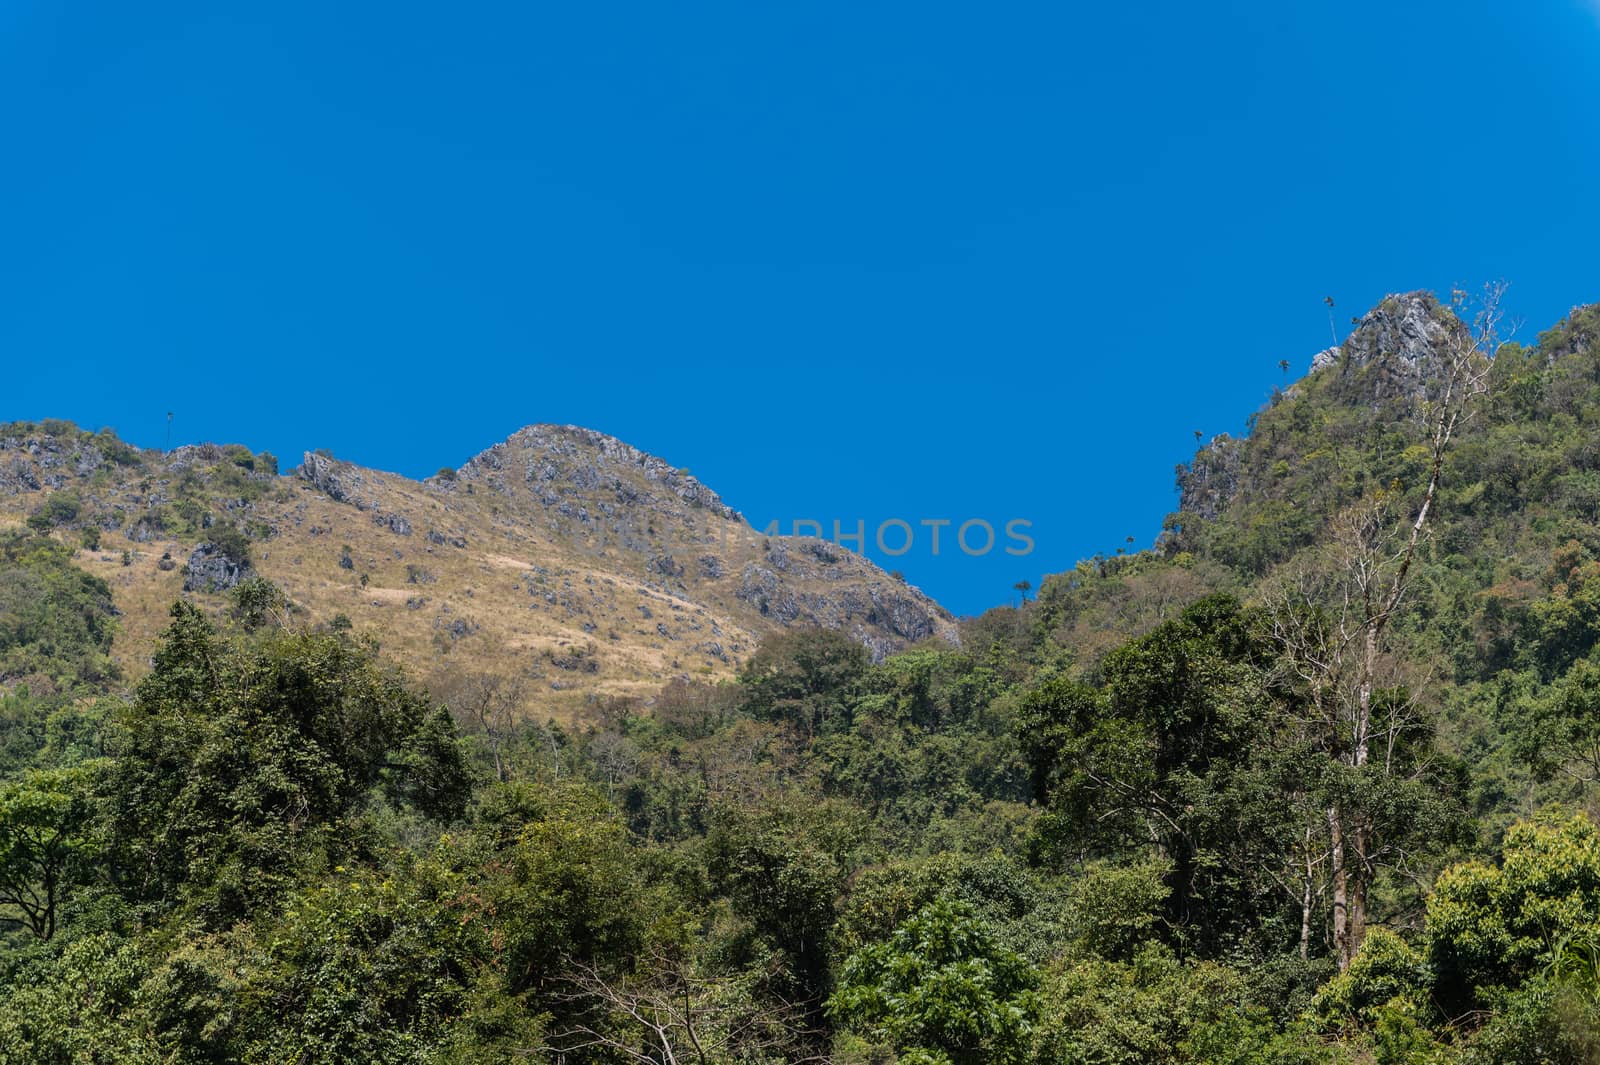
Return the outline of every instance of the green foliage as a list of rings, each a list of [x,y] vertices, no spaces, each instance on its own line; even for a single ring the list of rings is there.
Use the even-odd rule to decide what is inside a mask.
[[[1355,1018],[1371,1020],[1379,1009],[1396,999],[1420,996],[1427,989],[1428,977],[1423,956],[1392,931],[1381,927],[1370,930],[1361,948],[1348,969],[1325,985],[1318,994],[1315,1005],[1318,1013],[1325,1021],[1338,1023]]]
[[[90,875],[90,864],[101,844],[95,814],[95,783],[103,765],[89,763],[65,769],[33,770],[0,784],[0,908],[0,920],[21,920],[36,938],[47,941],[55,934],[64,897],[79,880]]]
[[[429,815],[448,819],[460,815],[468,781],[446,717],[377,664],[370,651],[332,636],[285,632],[254,645],[225,642],[193,606],[178,603],[163,647],[120,723],[119,755],[111,786],[115,843],[124,888],[133,898],[171,900],[181,889],[214,921],[237,916],[281,888],[307,850],[338,850],[341,825],[375,797],[412,803]]]
[[[1592,778],[1600,777],[1600,663],[1590,657],[1575,662],[1554,685],[1515,696],[1509,718],[1518,752],[1546,779],[1559,772],[1568,771]]]
[[[1463,1065],[1588,1065],[1600,1059],[1600,1010],[1594,1002],[1552,980],[1537,978],[1500,1000],[1480,1031],[1476,1032],[1464,1047],[1460,1059]]]
[[[1106,861],[1092,862],[1069,879],[1067,890],[1067,920],[1071,933],[1071,954],[1127,961],[1159,930],[1170,893],[1171,864],[1162,858],[1153,858],[1122,865]]]
[[[1038,994],[1041,1007],[1033,1059],[1040,1064],[1065,1061],[1077,1065],[1221,1065],[1305,1065],[1342,1060],[1335,1049],[1324,1046],[1299,1023],[1281,1023],[1254,1002],[1243,974],[1213,962],[1182,963],[1161,946],[1151,945],[1128,962],[1084,961],[1051,972]]]
[[[0,530],[0,683],[20,678],[39,677],[52,688],[79,689],[104,683],[117,675],[108,657],[115,628],[111,591],[107,584],[72,564],[70,551],[47,537],[30,535],[20,530]]]
[[[465,900],[470,883],[461,875],[428,862],[426,867],[389,873],[338,867],[322,883],[310,885],[287,900],[281,915],[258,934],[259,950],[252,971],[229,992],[236,997],[234,1029],[244,1060],[411,1062],[426,1060],[427,1048],[444,1043],[454,1021],[469,1009],[474,982],[492,954],[491,928],[481,907]]]
[[[190,1061],[194,1058],[174,1058],[162,1053],[143,1019],[139,990],[148,969],[136,946],[111,933],[100,933],[73,940],[52,965],[32,967],[0,993],[0,1061],[44,1065],[77,1065],[81,1062],[113,1062],[131,1065],[156,1065],[168,1061]]]
[[[827,941],[835,919],[835,904],[859,841],[860,826],[836,806],[806,808],[795,802],[772,802],[750,809],[719,807],[706,841],[706,865],[710,883],[730,899],[734,912],[747,921],[786,958],[798,999],[814,999],[826,989],[828,973]]]
[[[780,634],[765,640],[741,671],[741,686],[746,696],[746,707],[754,716],[786,723],[808,736],[841,728],[849,723],[849,695],[868,669],[867,651],[857,642],[833,630],[813,629]]]
[[[46,532],[58,526],[70,524],[79,518],[82,508],[82,504],[77,493],[69,490],[61,490],[51,494],[30,515],[27,521],[28,526],[38,532]]]
[[[958,1065],[1023,1061],[1034,1005],[1031,994],[1035,975],[1022,959],[999,946],[989,928],[963,903],[941,899],[923,908],[884,942],[862,948],[846,960],[828,1007],[831,1014],[892,1048],[902,1062],[948,1062]]]
[[[241,566],[247,566],[252,561],[249,540],[242,531],[235,526],[226,524],[217,524],[207,531],[205,535],[222,556]]]
[[[849,955],[867,945],[888,939],[896,928],[927,906],[941,899],[966,905],[989,927],[999,944],[1033,962],[1042,961],[1057,953],[1065,924],[1058,885],[1042,878],[1016,858],[998,853],[980,854],[943,853],[927,858],[903,859],[865,868],[852,875],[834,927],[835,956]]]
[[[1431,958],[1444,1002],[1456,1008],[1494,1001],[1497,991],[1515,987],[1550,958],[1555,946],[1591,929],[1600,921],[1600,830],[1585,816],[1553,810],[1513,827],[1506,835],[1502,860],[1498,867],[1472,861],[1446,869],[1439,877],[1428,905],[1427,922]]]
[[[268,579],[258,576],[244,579],[231,590],[232,614],[247,630],[254,631],[273,621],[283,619],[289,607],[287,599],[279,588]]]
[[[614,964],[641,947],[650,916],[637,853],[629,846],[625,830],[601,796],[583,787],[545,791],[512,784],[490,795],[483,814],[494,874],[483,889],[487,906],[503,921],[502,963],[507,987],[513,992],[546,989],[570,961]]]
[[[222,446],[222,457],[236,466],[248,470],[253,470],[255,465],[255,455],[247,448],[236,443]]]
[[[1168,869],[1165,926],[1199,949],[1217,951],[1258,929],[1279,937],[1282,905],[1270,881],[1299,824],[1281,795],[1296,773],[1273,730],[1276,706],[1268,690],[1269,649],[1238,601],[1220,595],[1195,602],[1180,616],[1106,656],[1098,686],[1057,677],[1029,692],[1022,702],[1019,725],[1037,796],[1047,805],[1037,829],[1033,850],[1043,860],[1059,863],[1071,856],[1111,856],[1152,844]]]

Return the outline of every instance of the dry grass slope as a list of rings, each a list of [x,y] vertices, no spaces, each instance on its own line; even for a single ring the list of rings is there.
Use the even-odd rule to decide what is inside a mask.
[[[79,562],[108,581],[123,617],[114,653],[131,677],[141,674],[173,600],[184,595],[220,612],[230,601],[224,591],[184,576],[197,545],[225,538],[226,528],[246,533],[253,570],[278,585],[311,625],[352,624],[419,677],[453,665],[522,676],[537,694],[529,710],[561,720],[578,720],[595,701],[609,696],[648,696],[670,677],[714,680],[732,675],[766,631],[818,624],[847,632],[880,655],[924,638],[954,639],[954,621],[939,605],[850,551],[820,540],[762,537],[712,491],[683,471],[603,434],[568,426],[531,426],[474,458],[458,470],[420,482],[309,453],[293,475],[278,476],[275,460],[235,445],[185,447],[167,454],[131,448],[106,432],[91,435],[63,422],[0,426],[0,524],[29,521],[73,542],[98,529],[98,548],[79,551]]]

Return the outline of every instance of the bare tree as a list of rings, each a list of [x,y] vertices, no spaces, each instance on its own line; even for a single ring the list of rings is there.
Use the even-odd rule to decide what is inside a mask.
[[[594,735],[588,746],[589,757],[605,780],[608,798],[615,798],[615,788],[636,770],[641,759],[639,747],[619,731],[604,731]]]
[[[1369,766],[1376,750],[1393,769],[1393,754],[1405,735],[1422,725],[1413,699],[1377,701],[1377,692],[1398,680],[1405,669],[1390,655],[1387,636],[1409,593],[1417,557],[1435,509],[1450,447],[1486,389],[1491,357],[1499,346],[1503,284],[1493,284],[1474,302],[1457,289],[1451,305],[1458,315],[1472,309],[1471,326],[1445,330],[1418,405],[1430,457],[1421,496],[1411,503],[1398,485],[1386,486],[1349,506],[1335,518],[1328,538],[1315,551],[1283,567],[1263,592],[1286,670],[1306,695],[1308,737],[1334,765],[1359,772]],[[1367,917],[1367,891],[1373,870],[1385,854],[1373,839],[1371,819],[1335,787],[1326,808],[1327,869],[1331,888],[1333,945],[1341,969],[1346,968],[1364,939]],[[1313,892],[1302,890],[1307,926]]]
[[[760,989],[748,973],[709,974],[659,949],[644,959],[633,973],[614,977],[589,964],[569,962],[564,979],[565,989],[554,998],[575,1017],[552,1033],[548,1044],[537,1049],[551,1055],[558,1062],[593,1051],[608,1052],[645,1065],[715,1065],[769,1062],[802,1063],[828,1060],[816,1050],[822,1033],[809,1024],[807,1010]]]
[[[503,782],[507,777],[501,749],[522,709],[527,695],[527,680],[520,675],[481,671],[451,671],[434,675],[428,688],[464,723],[485,736],[494,765],[497,779]]]

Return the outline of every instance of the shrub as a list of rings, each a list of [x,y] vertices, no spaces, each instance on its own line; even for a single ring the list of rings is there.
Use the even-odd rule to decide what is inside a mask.
[[[249,565],[251,561],[250,545],[248,539],[237,527],[229,525],[218,525],[207,531],[208,539],[224,557],[241,566]]]
[[[81,509],[81,502],[75,493],[68,491],[60,491],[52,494],[39,506],[27,520],[28,525],[38,531],[46,531],[52,528],[72,522],[79,516]]]
[[[854,953],[845,963],[827,1009],[831,1014],[893,1048],[902,1060],[965,1063],[1021,1061],[1034,1007],[1031,993],[1037,977],[1023,960],[997,944],[990,929],[965,903],[943,899],[926,906],[896,931],[888,942],[870,945]]]
[[[1569,940],[1600,921],[1600,831],[1586,816],[1551,809],[1507,831],[1502,863],[1497,867],[1471,861],[1446,869],[1439,877],[1426,915],[1431,957],[1446,1006],[1461,1007],[1492,1001],[1498,989],[1513,988],[1549,960],[1552,946]]]
[[[248,471],[253,471],[255,467],[255,456],[248,448],[238,444],[230,444],[223,447],[222,451],[223,457],[234,465]]]
[[[1390,929],[1380,927],[1371,929],[1348,970],[1325,985],[1316,998],[1315,1009],[1323,1021],[1336,1023],[1359,1017],[1372,1017],[1378,1008],[1399,997],[1416,995],[1425,989],[1427,976],[1423,957]]]

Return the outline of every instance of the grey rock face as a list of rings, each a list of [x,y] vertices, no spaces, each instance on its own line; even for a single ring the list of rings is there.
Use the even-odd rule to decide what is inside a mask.
[[[1314,355],[1311,362],[1310,369],[1313,373],[1327,366],[1333,365],[1339,360],[1343,349],[1339,346],[1334,346],[1323,350]]]
[[[253,573],[248,565],[230,557],[215,543],[203,542],[194,549],[184,569],[183,591],[217,592],[229,590]]]
[[[360,472],[351,465],[329,457],[306,451],[297,472],[299,477],[337,502],[349,503],[365,510],[367,506],[358,496],[364,486],[364,480]]]
[[[132,541],[138,543],[148,543],[163,535],[164,531],[158,523],[148,518],[141,518],[128,527],[126,535]]]
[[[372,510],[372,524],[388,529],[397,535],[410,536],[413,530],[410,521],[402,514],[381,512],[362,471],[353,465],[321,454],[306,452],[296,474],[301,479],[336,502],[349,504],[360,510]],[[436,542],[445,542],[442,537]]]
[[[397,535],[408,536],[412,535],[412,526],[403,515],[392,513],[388,514],[374,514],[373,523],[381,527],[385,527]]]
[[[866,645],[877,662],[909,643],[938,634],[945,619],[932,603],[899,583],[855,584],[835,591],[796,592],[775,571],[752,563],[744,568],[737,596],[764,616],[786,625],[811,624],[847,632]]]
[[[1338,401],[1365,408],[1415,414],[1444,377],[1450,356],[1472,343],[1464,325],[1430,293],[1421,291],[1388,296],[1364,316],[1343,344],[1323,350],[1312,358],[1311,374],[1320,375]],[[1212,520],[1239,495],[1246,440],[1221,434],[1197,452],[1192,463],[1176,468],[1181,512]]]
[[[1344,345],[1354,363],[1366,364],[1382,356],[1397,360],[1420,373],[1429,368],[1438,350],[1449,338],[1449,324],[1443,308],[1432,294],[1423,291],[1387,297],[1364,317]]]
[[[763,617],[771,617],[784,624],[789,624],[801,617],[802,609],[796,598],[773,571],[753,563],[746,566],[742,575],[741,584],[736,597],[754,607]]]
[[[1198,452],[1191,464],[1177,466],[1177,481],[1180,497],[1180,511],[1196,515],[1207,520],[1214,519],[1234,497],[1238,490],[1244,441],[1222,433]]]
[[[1450,354],[1472,346],[1466,326],[1430,293],[1421,291],[1388,296],[1362,318],[1341,347],[1320,354],[1313,363],[1313,369],[1337,374],[1343,400],[1377,407],[1397,400],[1415,410],[1422,400],[1428,399],[1445,378]]]
[[[915,642],[933,635],[935,631],[934,617],[923,604],[910,597],[891,590],[880,590],[875,588],[869,593],[874,605],[874,612],[868,618],[906,640]]]
[[[92,472],[102,463],[99,451],[79,440],[65,438],[40,430],[0,434],[0,493],[10,495],[47,488],[61,488],[72,478]]]

